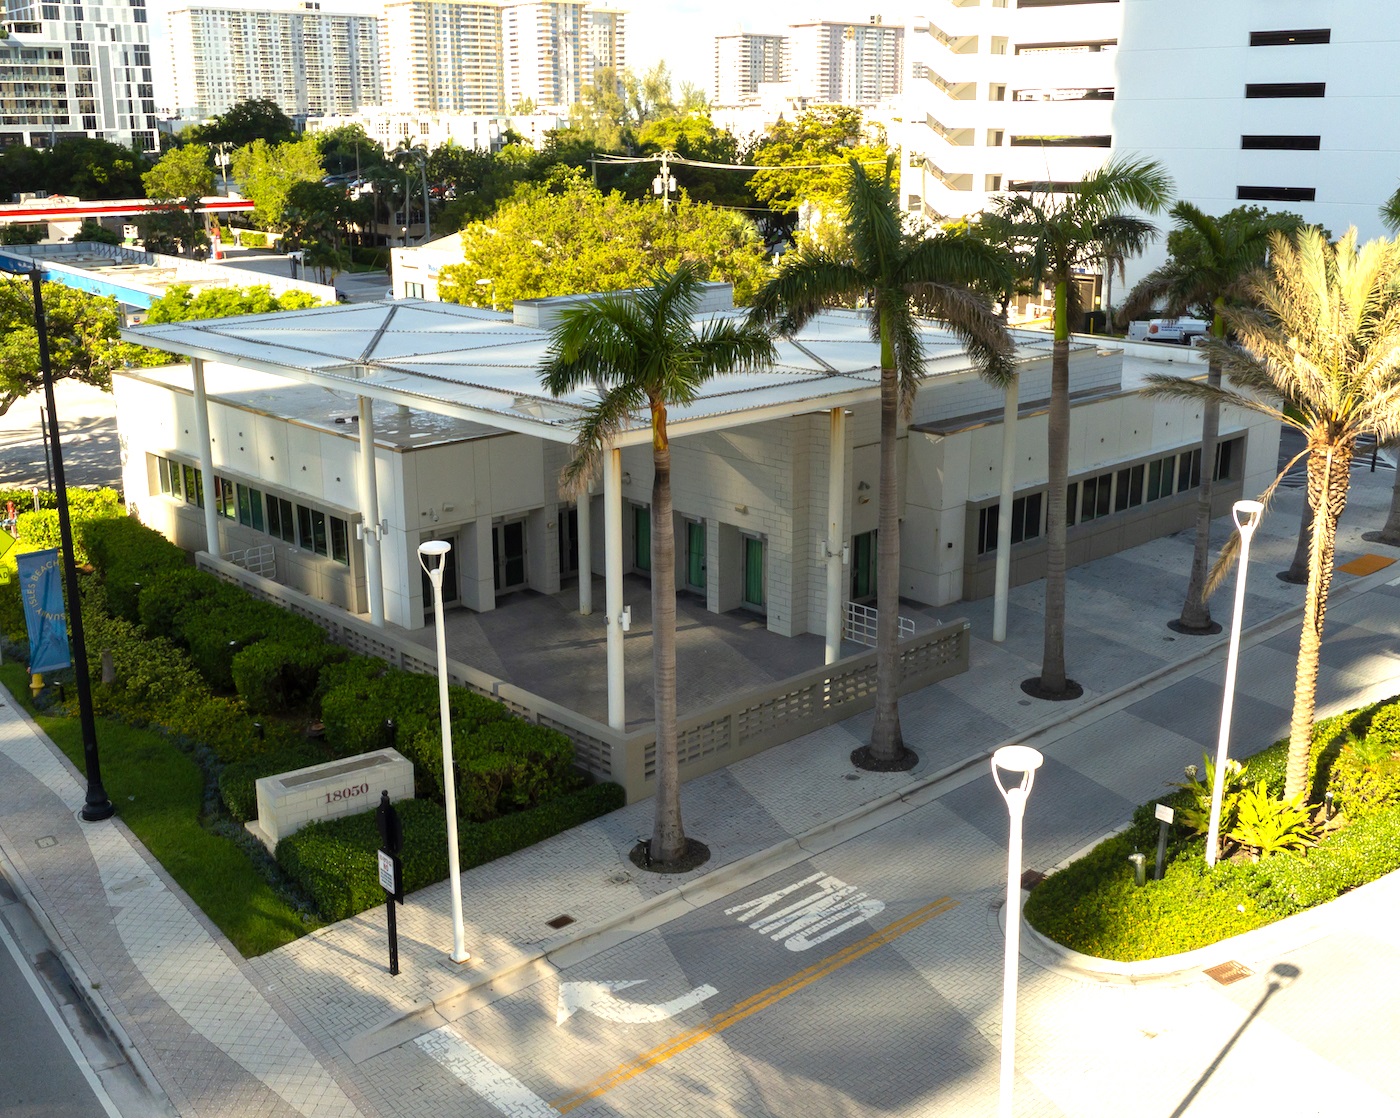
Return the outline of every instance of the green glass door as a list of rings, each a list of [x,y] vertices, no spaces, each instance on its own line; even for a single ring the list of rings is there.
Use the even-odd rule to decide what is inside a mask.
[[[443,560],[442,597],[445,606],[458,600],[458,588],[455,539],[451,539],[454,546],[445,555]],[[434,593],[431,582],[425,570],[422,574],[422,588],[425,613],[432,613],[434,609]]]
[[[525,521],[515,521],[496,526],[493,535],[493,554],[495,570],[495,589],[499,594],[526,586]]]
[[[765,545],[763,540],[752,537],[744,537],[744,606],[762,610],[766,605],[765,560]]]
[[[686,581],[689,588],[702,591],[706,588],[706,529],[702,522],[686,521]]]
[[[634,506],[634,556],[633,563],[636,570],[649,573],[651,569],[651,546],[650,513],[649,508],[641,506]]]
[[[850,598],[853,602],[874,596],[876,590],[877,532],[872,531],[852,537]]]

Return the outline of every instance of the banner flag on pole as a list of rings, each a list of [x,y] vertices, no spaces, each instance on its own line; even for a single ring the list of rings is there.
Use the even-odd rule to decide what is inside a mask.
[[[21,586],[21,597],[26,623],[30,637],[30,673],[41,673],[71,666],[59,554],[56,548],[17,555],[17,563]]]

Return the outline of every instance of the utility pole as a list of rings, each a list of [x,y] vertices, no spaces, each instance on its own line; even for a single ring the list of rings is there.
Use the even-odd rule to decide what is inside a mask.
[[[672,153],[663,152],[660,157],[660,169],[652,184],[653,192],[663,199],[663,211],[669,215],[670,193],[676,189],[676,179],[670,172],[668,159]]]

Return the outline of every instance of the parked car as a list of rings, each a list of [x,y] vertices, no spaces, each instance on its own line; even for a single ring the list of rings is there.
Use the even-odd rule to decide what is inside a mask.
[[[1184,318],[1164,318],[1132,322],[1127,333],[1128,340],[1141,340],[1189,345],[1194,344],[1196,340],[1207,336],[1210,329],[1210,323],[1202,319]]]

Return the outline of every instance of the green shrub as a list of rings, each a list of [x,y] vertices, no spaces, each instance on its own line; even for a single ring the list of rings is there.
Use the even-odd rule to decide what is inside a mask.
[[[383,903],[384,894],[378,883],[376,853],[379,841],[373,810],[358,815],[311,824],[278,843],[276,857],[283,870],[311,897],[326,920],[338,921]],[[524,812],[483,823],[467,823],[459,827],[459,858],[465,870],[529,846],[622,806],[626,797],[620,785],[598,784]],[[415,800],[396,804],[404,830],[403,872],[405,892],[413,892],[447,877],[446,820],[442,808],[431,801]]]
[[[156,636],[173,637],[177,635],[176,619],[189,605],[218,597],[224,584],[211,574],[188,566],[157,572],[141,585],[138,598],[139,621],[148,632]]]
[[[266,247],[268,243],[267,234],[260,231],[242,230],[237,241],[244,248],[259,248]]]
[[[453,759],[457,780],[459,809],[473,821],[486,821],[506,813],[531,808],[561,795],[572,783],[573,742],[561,732],[514,718],[486,724],[469,737],[464,746],[462,760]]]
[[[246,706],[253,713],[285,713],[302,709],[316,693],[320,673],[325,665],[345,658],[348,654],[344,648],[328,643],[322,634],[317,641],[296,641],[273,637],[259,641],[241,650],[233,657],[231,669],[236,691]]]
[[[131,623],[139,620],[139,594],[141,585],[150,581],[157,573],[187,566],[186,553],[159,533],[143,525],[132,517],[116,517],[84,521],[75,527],[77,542],[85,551],[105,586],[108,609]]]
[[[303,744],[226,765],[218,777],[218,785],[222,799],[231,816],[240,823],[257,818],[256,781],[260,778],[304,768],[321,762],[325,758],[317,751]]]
[[[1269,795],[1265,781],[1260,780],[1242,792],[1238,797],[1235,809],[1235,818],[1225,836],[1251,851],[1256,858],[1282,853],[1298,853],[1316,844],[1310,820],[1311,813],[1301,802],[1276,799]]]
[[[271,603],[251,597],[239,587],[222,583],[216,597],[191,603],[175,615],[174,633],[189,649],[191,658],[208,683],[218,692],[234,691],[233,663],[235,656],[254,643],[273,636],[287,644],[310,646],[325,643],[324,632],[313,622],[295,615]]]
[[[92,509],[104,509],[119,508],[122,499],[117,491],[107,487],[87,488],[70,486],[67,491],[69,508],[76,518],[80,513]],[[0,510],[9,501],[14,501],[18,512],[35,511],[34,495],[37,491],[39,509],[57,509],[57,493],[51,490],[42,489],[6,487],[0,489]]]
[[[1372,763],[1387,759],[1393,754],[1400,751],[1400,703],[1389,702],[1376,708],[1363,735],[1354,748],[1364,763]]]
[[[1344,812],[1349,820],[1354,822],[1400,802],[1400,756],[1389,753],[1370,761],[1373,751],[1360,749],[1355,745],[1346,745],[1332,768],[1330,790],[1333,794],[1335,806]]]

